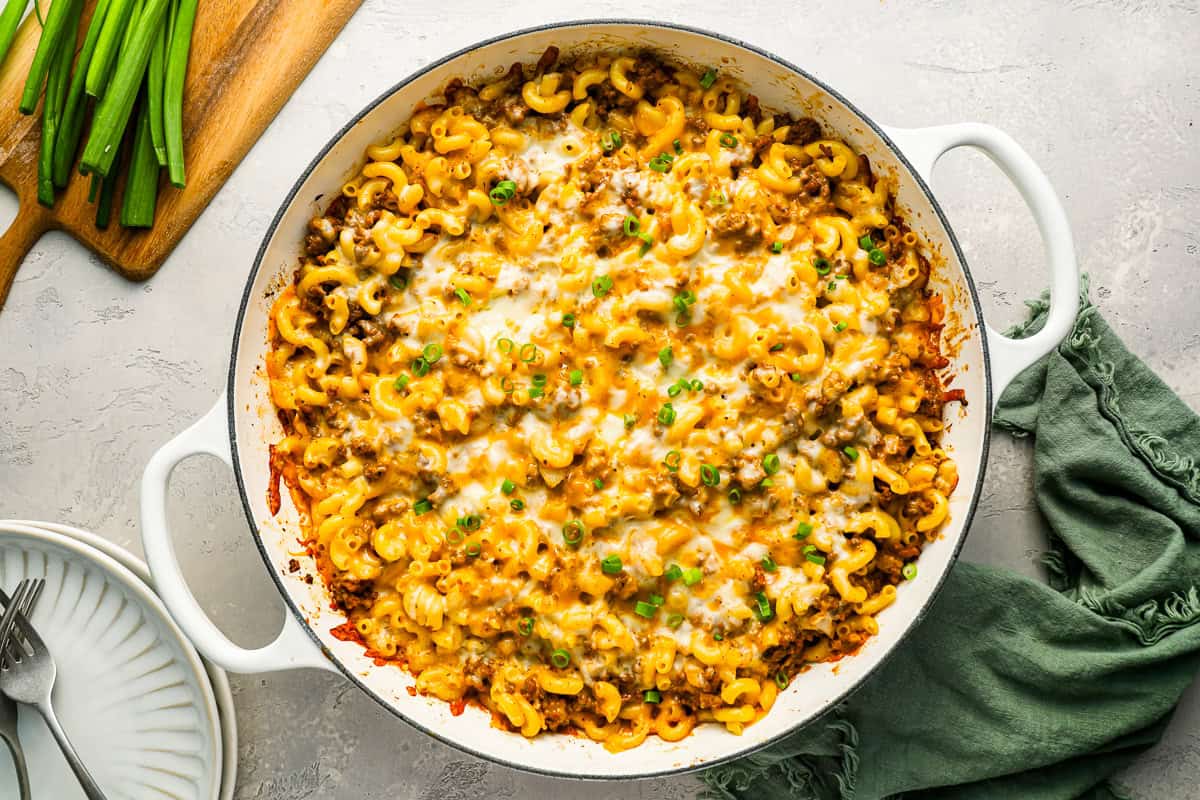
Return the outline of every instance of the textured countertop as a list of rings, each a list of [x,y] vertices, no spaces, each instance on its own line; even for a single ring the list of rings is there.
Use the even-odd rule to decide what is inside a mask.
[[[1015,136],[1045,170],[1067,206],[1083,270],[1092,275],[1092,294],[1119,335],[1194,407],[1200,407],[1200,175],[1196,122],[1200,110],[1200,7],[1193,1],[1081,0],[1059,3],[1001,0],[961,4],[945,0],[670,4],[666,18],[742,38],[797,63],[837,88],[879,122],[915,126],[971,120],[995,124]],[[76,523],[140,554],[137,514],[138,479],[151,452],[209,408],[223,387],[237,302],[261,237],[280,200],[312,155],[364,104],[416,68],[482,38],[556,19],[654,16],[650,5],[615,0],[413,3],[368,0],[158,274],[146,285],[124,282],[63,234],[48,234],[25,260],[0,320],[0,515]],[[329,673],[301,672],[233,677],[240,735],[239,800],[525,797],[685,798],[697,791],[693,777],[612,785],[567,783],[492,766],[433,741],[400,723],[349,684]],[[198,457],[178,468],[169,503],[177,548],[199,600],[234,639],[248,646],[267,642],[277,630],[282,607],[251,541],[230,475],[217,461]],[[939,164],[934,182],[979,284],[989,321],[999,327],[1016,320],[1044,282],[1042,248],[1028,212],[998,170],[979,154],[956,151]],[[987,487],[963,556],[1037,573],[1041,524],[1032,500],[1030,446],[999,436],[993,440]],[[1121,779],[1137,798],[1200,798],[1200,687],[1192,687],[1162,742]],[[0,189],[0,229],[13,214],[15,200]]]

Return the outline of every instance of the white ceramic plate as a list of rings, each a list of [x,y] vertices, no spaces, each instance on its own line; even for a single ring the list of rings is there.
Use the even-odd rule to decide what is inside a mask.
[[[206,659],[201,658],[210,681],[219,716],[222,747],[221,769],[222,773],[219,800],[233,800],[238,765],[238,745],[236,716],[231,687],[225,671]],[[36,527],[65,535],[101,551],[131,571],[153,590],[153,581],[147,565],[129,552],[94,533],[78,528],[51,522],[24,520],[0,520],[0,529],[11,524]]]
[[[214,695],[202,662],[164,610],[158,598],[139,577],[105,552],[58,532],[21,524],[0,523],[0,585],[10,592],[23,577],[44,577],[48,582],[32,618],[59,667],[54,699],[59,718],[94,777],[112,800],[208,800],[220,797],[222,781],[222,736]],[[75,800],[84,796],[38,715],[22,708],[20,734],[28,763],[34,800]],[[8,796],[16,782],[8,758],[0,758],[0,796]]]

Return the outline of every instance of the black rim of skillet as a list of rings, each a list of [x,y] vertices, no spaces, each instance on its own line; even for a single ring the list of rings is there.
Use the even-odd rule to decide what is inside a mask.
[[[889,658],[927,614],[960,553],[980,499],[990,445],[990,425],[984,424],[978,473],[959,539],[946,570],[939,576],[938,583],[895,644],[863,676],[845,686],[806,719],[772,737],[710,761],[626,775],[578,773],[547,769],[512,762],[451,738],[408,717],[398,706],[380,695],[326,648],[289,594],[260,536],[242,475],[236,434],[235,377],[242,329],[256,279],[269,244],[284,214],[293,205],[303,183],[337,143],[365,116],[411,82],[472,51],[521,36],[551,30],[582,27],[641,26],[700,35],[753,52],[803,77],[845,106],[888,145],[889,150],[917,182],[946,231],[964,275],[975,317],[979,323],[984,369],[985,406],[979,413],[989,413],[992,406],[992,384],[987,338],[982,335],[982,313],[976,287],[956,237],[942,209],[928,185],[884,130],[841,94],[805,70],[772,53],[738,39],[691,26],[638,19],[575,20],[530,27],[482,40],[426,65],[380,94],[334,134],[296,180],[266,231],[247,280],[235,325],[227,390],[227,416],[235,478],[245,514],[259,552],[288,609],[315,644],[348,680],[396,717],[442,743],[486,760],[525,772],[559,778],[581,780],[634,780],[679,775],[713,767],[767,748],[805,725],[820,719],[863,685]]]

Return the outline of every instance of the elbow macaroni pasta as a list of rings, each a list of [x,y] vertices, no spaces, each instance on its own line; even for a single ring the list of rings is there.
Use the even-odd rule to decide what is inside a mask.
[[[301,268],[275,301],[267,370],[287,437],[272,449],[304,520],[303,541],[348,623],[340,633],[412,672],[419,693],[486,708],[498,726],[530,736],[569,728],[621,751],[653,735],[674,743],[705,722],[737,734],[766,714],[792,679],[815,664],[852,655],[875,631],[922,548],[946,523],[958,472],[942,447],[941,299],[928,288],[928,253],[894,208],[890,178],[873,175],[865,158],[813,120],[768,113],[732,79],[704,77],[645,56],[616,54],[518,69],[480,90],[456,82],[414,114],[399,136],[368,149],[366,165],[311,227]]]

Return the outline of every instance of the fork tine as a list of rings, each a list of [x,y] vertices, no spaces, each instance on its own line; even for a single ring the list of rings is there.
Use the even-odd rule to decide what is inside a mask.
[[[45,585],[45,578],[31,579],[24,596],[18,601],[15,597],[12,604],[17,608],[17,612],[27,618],[36,604]],[[0,667],[9,662],[13,662],[24,657],[22,637],[11,630],[7,638],[0,638]]]
[[[0,620],[0,653],[4,652],[7,648],[8,641],[17,615],[19,602],[23,600],[30,584],[29,579],[23,579],[18,585],[11,599],[0,589],[0,600],[5,604],[5,611],[3,616]]]
[[[27,599],[18,610],[27,617],[28,617],[38,601],[46,583],[45,578],[37,578],[32,581],[33,587]]]
[[[14,630],[18,631],[25,642],[35,655],[39,653],[46,653],[47,649],[43,641],[35,629],[27,619],[24,614],[17,612],[14,617]]]
[[[28,588],[28,581],[24,580],[18,584],[11,601],[5,596],[6,606],[4,617],[0,621],[0,668],[6,667],[11,659],[9,655],[13,642],[12,633],[15,622],[15,617],[19,610],[19,605],[25,598]]]

